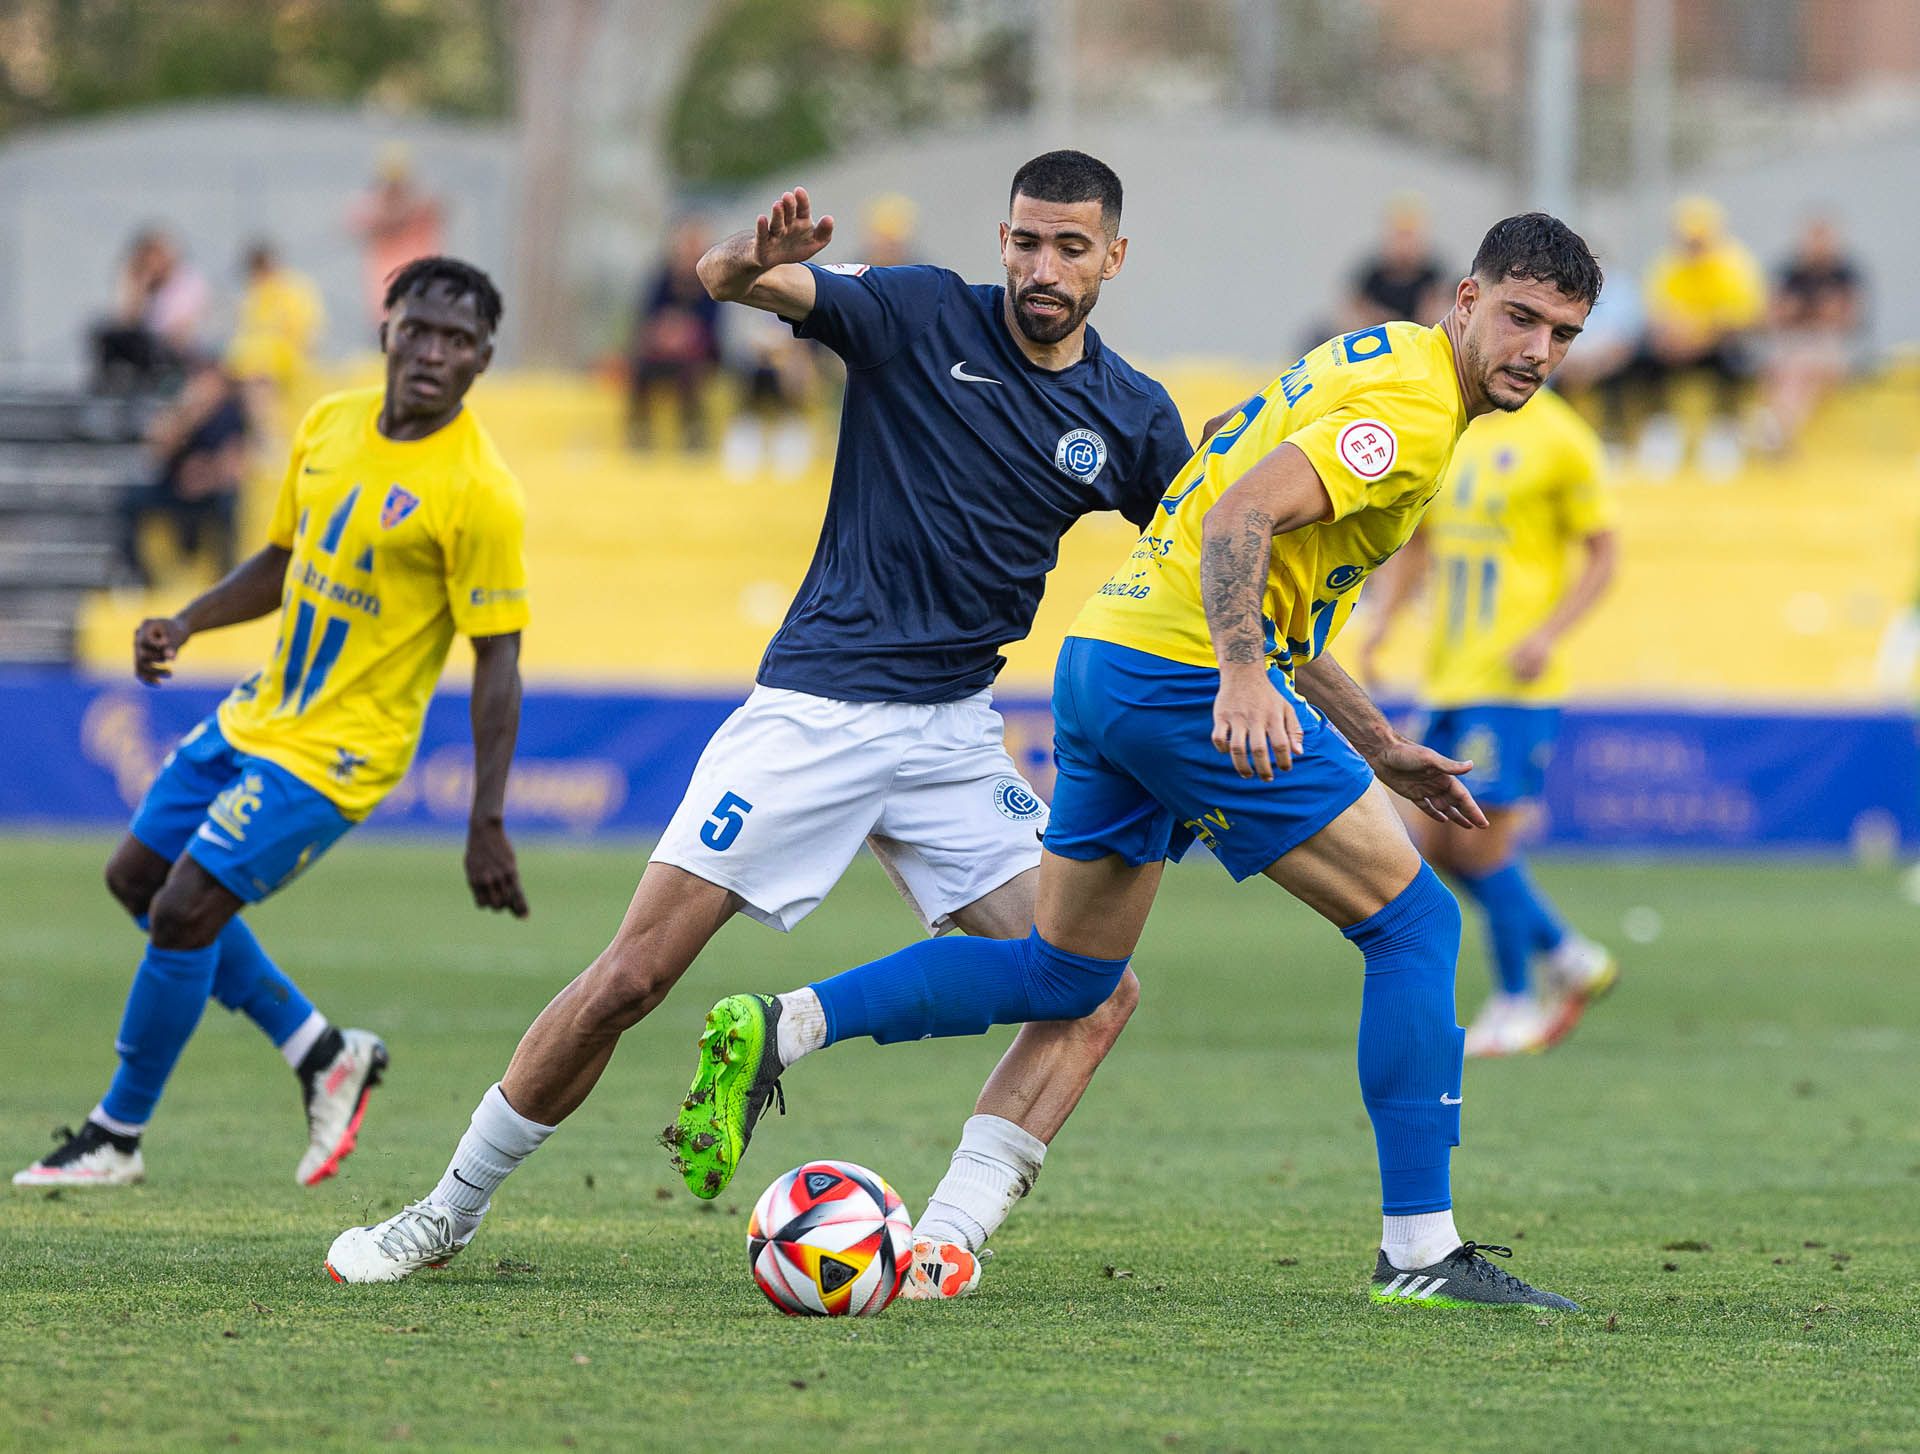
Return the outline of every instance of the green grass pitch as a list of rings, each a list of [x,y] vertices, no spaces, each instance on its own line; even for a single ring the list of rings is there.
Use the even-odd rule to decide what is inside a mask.
[[[467,908],[454,847],[356,840],[254,918],[262,939],[336,1019],[382,1031],[394,1064],[343,1174],[314,1192],[292,1183],[304,1133],[293,1078],[249,1025],[212,1006],[147,1139],[148,1185],[123,1192],[0,1192],[0,1448],[995,1449],[1920,1449],[1920,1033],[1919,912],[1898,899],[1892,876],[1831,865],[1545,863],[1540,877],[1579,921],[1623,951],[1623,984],[1564,1048],[1538,1060],[1471,1066],[1455,1184],[1463,1233],[1516,1248],[1515,1270],[1586,1304],[1578,1317],[1372,1307],[1362,1295],[1377,1232],[1373,1155],[1352,1069],[1360,961],[1338,936],[1264,884],[1236,888],[1209,865],[1172,872],[1137,962],[1146,989],[1139,1014],[996,1247],[980,1296],[953,1306],[897,1305],[875,1321],[791,1321],[775,1314],[749,1281],[745,1213],[766,1180],[816,1154],[878,1168],[917,1209],[937,1179],[974,1092],[1007,1038],[836,1050],[787,1078],[791,1115],[765,1121],[738,1186],[714,1205],[685,1194],[652,1139],[687,1082],[700,1015],[720,992],[779,988],[907,942],[914,925],[869,861],[792,937],[739,922],[621,1051],[595,1097],[504,1190],[476,1244],[448,1270],[387,1288],[338,1288],[321,1271],[330,1238],[430,1188],[474,1104],[539,1006],[605,943],[645,856],[641,849],[529,848],[524,864],[535,917],[521,925]],[[98,883],[107,838],[0,838],[0,1152],[10,1173],[98,1097],[137,943]],[[1626,943],[1621,916],[1640,906],[1661,916],[1654,943]],[[1477,1006],[1485,976],[1470,927],[1461,1008]]]

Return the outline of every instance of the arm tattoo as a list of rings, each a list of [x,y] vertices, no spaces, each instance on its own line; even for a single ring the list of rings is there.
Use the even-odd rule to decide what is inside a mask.
[[[1274,516],[1251,505],[1243,509],[1236,521],[1215,527],[1211,512],[1204,523],[1200,568],[1203,603],[1217,659],[1222,665],[1261,662],[1265,656],[1262,605],[1269,577]]]

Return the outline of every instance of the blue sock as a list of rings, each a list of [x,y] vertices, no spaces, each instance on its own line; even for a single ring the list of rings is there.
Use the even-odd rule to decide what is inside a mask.
[[[231,919],[216,940],[219,956],[211,995],[230,1010],[245,1013],[278,1048],[311,1017],[314,1007],[296,985],[273,963],[243,920],[237,915]]]
[[[1111,995],[1126,967],[1127,959],[1111,960],[1073,954],[1047,943],[1035,928],[1024,940],[999,940],[958,936],[931,939],[812,985],[823,1006],[827,1043],[868,1035],[880,1043],[979,1034],[996,1024],[1019,1024],[1037,1020],[1074,1019],[1092,1013]]]
[[[1365,971],[1358,1043],[1358,1065],[1362,1096],[1375,1132],[1382,1186],[1382,1209],[1386,1215],[1408,1215],[1450,1209],[1450,1149],[1459,1144],[1464,1032],[1455,1022],[1454,981],[1461,928],[1459,905],[1431,869],[1425,865],[1401,894],[1371,917],[1341,931],[1365,954]]]
[[[1485,914],[1488,954],[1496,984],[1503,993],[1517,995],[1530,992],[1532,955],[1559,945],[1566,930],[1535,888],[1517,858],[1485,875],[1461,877],[1461,883]]]
[[[121,1062],[100,1109],[118,1123],[138,1127],[148,1123],[170,1073],[195,1028],[209,996],[219,955],[217,944],[188,950],[168,950],[149,945],[131,986],[116,1045]]]

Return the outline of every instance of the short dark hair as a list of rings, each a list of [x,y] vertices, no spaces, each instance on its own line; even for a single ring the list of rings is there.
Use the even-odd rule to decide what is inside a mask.
[[[1551,283],[1567,297],[1585,301],[1590,307],[1597,302],[1604,281],[1601,267],[1583,239],[1557,218],[1540,212],[1529,212],[1504,219],[1488,230],[1472,262],[1472,275],[1490,281],[1515,278]]]
[[[1080,150],[1062,149],[1047,152],[1028,161],[1014,174],[1009,196],[1009,208],[1015,197],[1023,194],[1038,200],[1063,203],[1098,201],[1101,207],[1103,225],[1110,230],[1117,230],[1122,208],[1122,185],[1116,173],[1104,163]]]
[[[472,296],[480,319],[489,336],[496,331],[504,313],[503,302],[495,284],[484,271],[459,259],[443,256],[427,256],[407,263],[390,277],[383,305],[388,313],[404,298],[423,294],[436,284],[443,285],[456,297]]]

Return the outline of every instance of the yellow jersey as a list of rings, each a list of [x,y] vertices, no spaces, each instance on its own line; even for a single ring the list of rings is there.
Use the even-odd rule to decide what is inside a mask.
[[[305,369],[313,345],[324,325],[324,310],[318,290],[303,274],[281,267],[250,283],[243,296],[227,358],[228,368],[240,379],[264,377],[284,388],[295,382]]]
[[[1243,405],[1200,449],[1172,482],[1127,561],[1087,603],[1068,634],[1116,643],[1193,666],[1217,666],[1202,599],[1199,570],[1203,516],[1233,483],[1283,442],[1298,447],[1315,467],[1332,503],[1331,518],[1274,537],[1263,612],[1268,659],[1287,672],[1323,652],[1352,613],[1364,579],[1408,540],[1433,496],[1466,421],[1451,343],[1443,327],[1391,322],[1335,338],[1312,351]]]
[[[1538,678],[1521,683],[1508,665],[1511,651],[1546,620],[1567,588],[1570,555],[1577,543],[1613,525],[1613,503],[1605,482],[1602,444],[1593,429],[1560,396],[1542,390],[1518,412],[1483,416],[1468,428],[1454,455],[1443,491],[1422,526],[1431,550],[1431,616],[1425,697],[1434,708],[1478,704],[1541,704],[1558,700],[1566,691],[1566,671],[1556,655]]]
[[[385,391],[377,387],[335,394],[314,405],[296,435],[268,531],[269,542],[290,551],[276,644],[265,669],[239,683],[219,707],[219,728],[234,747],[277,764],[330,799],[348,818],[363,818],[405,774],[417,746],[422,720],[456,631],[477,637],[517,632],[527,624],[524,492],[469,407],[426,439],[404,443],[385,438],[376,427]]]
[[[1764,317],[1768,289],[1763,269],[1746,247],[1731,239],[1723,239],[1696,256],[1672,250],[1655,259],[1645,282],[1645,308],[1653,322],[1681,327],[1708,337],[1756,326]]]

